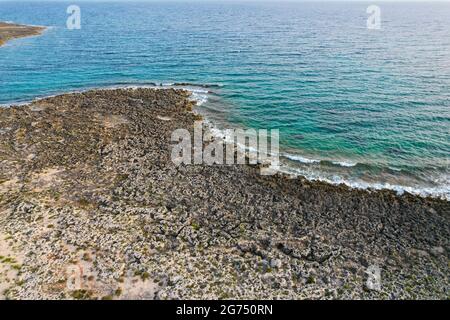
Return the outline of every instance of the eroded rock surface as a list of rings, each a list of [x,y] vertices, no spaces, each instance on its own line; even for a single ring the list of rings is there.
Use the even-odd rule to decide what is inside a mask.
[[[217,298],[258,299],[439,298],[448,299],[449,280],[449,202],[406,195],[400,197],[389,191],[367,192],[279,176],[261,176],[256,166],[175,166],[171,160],[171,133],[178,128],[192,129],[196,115],[189,111],[195,106],[183,90],[119,89],[70,94],[38,100],[26,106],[0,109],[0,254],[0,287],[4,298],[15,299],[130,299]],[[366,286],[367,270],[374,266],[381,270],[381,291]]]

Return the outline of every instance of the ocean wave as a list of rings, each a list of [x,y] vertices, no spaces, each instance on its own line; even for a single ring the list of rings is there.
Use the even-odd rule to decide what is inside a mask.
[[[191,92],[191,98],[196,102],[197,106],[200,106],[204,104],[208,101],[208,96],[206,93],[202,92],[196,92],[192,90],[188,90]]]
[[[367,182],[360,180],[345,179],[337,175],[330,177],[324,176],[324,173],[317,172],[313,172],[282,163],[280,169],[280,173],[292,176],[300,176],[305,178],[310,181],[319,181],[335,185],[339,185],[343,184],[354,189],[369,190],[390,190],[396,192],[399,196],[407,193],[423,197],[429,197],[438,198],[446,200],[450,200],[450,185],[448,177],[440,180],[438,186],[407,186],[388,183]],[[307,158],[299,155],[295,155],[287,153],[279,153],[280,156],[288,159],[306,164],[316,164],[326,162],[343,167],[351,168],[360,163],[344,161],[326,161],[315,159]],[[212,122],[205,118],[204,122],[211,134],[215,137],[222,140],[226,143],[235,143],[234,138],[227,129],[220,129]],[[236,147],[250,151],[252,153],[257,153],[258,150],[250,149],[246,146],[237,145]]]
[[[390,190],[396,192],[399,196],[407,193],[423,197],[428,197],[439,198],[445,200],[450,200],[450,185],[448,183],[436,186],[407,186],[388,183],[366,182],[367,181],[346,179],[336,175],[332,177],[325,177],[319,173],[311,173],[311,172],[289,166],[283,166],[280,170],[281,173],[297,176],[301,176],[310,181],[319,181],[335,185],[340,185],[342,184],[354,189],[367,190]]]
[[[341,161],[331,161],[332,164],[344,167],[353,167],[357,165],[358,163],[353,162]]]
[[[357,162],[343,161],[333,161],[314,159],[309,158],[295,154],[283,153],[282,152],[281,156],[293,161],[296,161],[301,163],[310,164],[320,164],[318,163],[325,164],[332,164],[337,166],[346,167],[353,167],[359,164]]]
[[[191,100],[195,101],[198,107],[204,104],[208,101],[209,96],[208,95],[210,92],[207,90],[206,90],[199,88],[186,87],[182,87],[182,89],[189,91],[191,94]]]
[[[304,157],[299,155],[295,155],[284,153],[281,154],[281,156],[291,160],[307,164],[319,163],[322,161],[320,160],[312,159]]]

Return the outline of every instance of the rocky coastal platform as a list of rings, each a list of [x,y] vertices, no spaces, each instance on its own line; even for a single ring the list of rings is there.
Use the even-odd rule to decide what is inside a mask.
[[[449,201],[407,195],[399,196],[390,191],[363,191],[282,176],[261,176],[258,166],[243,165],[225,166],[184,165],[176,167],[171,160],[171,133],[178,128],[191,129],[198,116],[191,111],[195,106],[186,91],[171,89],[117,89],[68,94],[37,100],[27,105],[0,109],[0,296],[9,299],[218,299],[364,299],[449,298]],[[367,286],[368,270],[379,268],[381,275],[380,288]]]
[[[33,36],[39,35],[47,28],[38,26],[29,26],[10,23],[0,22],[0,46],[4,45],[8,41],[12,39]]]

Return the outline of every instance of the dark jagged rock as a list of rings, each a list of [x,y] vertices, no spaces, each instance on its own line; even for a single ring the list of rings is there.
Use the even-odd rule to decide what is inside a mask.
[[[171,133],[178,128],[191,129],[198,116],[190,111],[193,105],[186,90],[119,89],[115,90],[97,90],[42,99],[25,106],[0,109],[0,248],[1,262],[0,290],[8,298],[140,298],[144,299],[203,298],[271,299],[392,298],[448,298],[449,202],[408,195],[399,196],[389,191],[370,192],[280,176],[261,176],[257,166],[217,166],[189,165],[177,167],[171,162]],[[372,265],[381,269],[381,290],[366,290],[367,270]]]

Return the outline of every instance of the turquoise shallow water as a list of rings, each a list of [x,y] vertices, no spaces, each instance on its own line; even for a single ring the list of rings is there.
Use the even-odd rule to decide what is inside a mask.
[[[287,170],[312,178],[362,187],[389,188],[450,198],[450,3],[381,3],[382,30],[366,29],[367,3],[106,3],[79,2],[82,14],[81,30],[66,30],[66,7],[73,3],[53,2],[0,2],[0,20],[50,26],[43,36],[12,41],[0,49],[0,103],[4,104],[62,92],[95,87],[160,83],[190,83],[199,85],[212,84],[209,88],[198,87],[197,97],[207,99],[200,107],[218,127],[279,128],[283,155]]]

